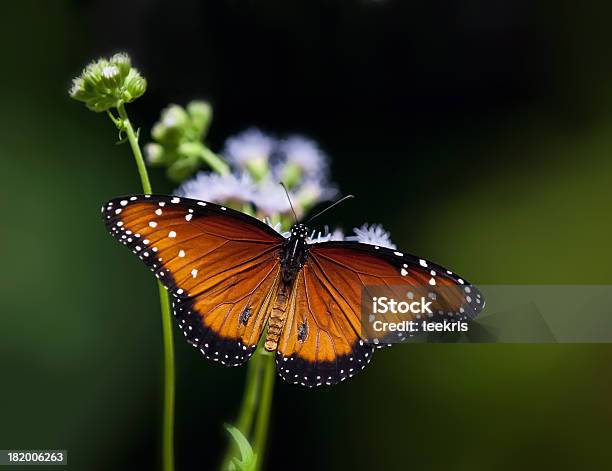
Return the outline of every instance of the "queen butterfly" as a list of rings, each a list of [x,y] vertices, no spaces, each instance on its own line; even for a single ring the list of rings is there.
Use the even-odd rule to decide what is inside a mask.
[[[269,351],[275,351],[278,374],[288,382],[310,387],[335,384],[359,372],[370,362],[376,346],[362,336],[360,323],[361,289],[369,285],[392,285],[409,287],[417,293],[443,289],[445,310],[436,311],[433,320],[456,319],[460,311],[463,319],[471,319],[483,308],[484,302],[478,290],[457,275],[434,263],[393,249],[355,242],[333,242],[308,243],[307,228],[302,224],[295,224],[287,238],[257,219],[220,205],[176,196],[136,195],[111,200],[102,207],[103,218],[111,235],[129,248],[145,263],[171,294],[173,312],[187,340],[207,358],[227,366],[243,365],[253,353],[267,325],[264,347]]]

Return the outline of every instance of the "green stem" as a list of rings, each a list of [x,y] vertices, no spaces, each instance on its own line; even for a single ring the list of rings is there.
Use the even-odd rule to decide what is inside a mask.
[[[138,140],[127,114],[124,104],[120,103],[117,108],[120,117],[122,121],[122,124],[127,134],[129,143],[135,158],[143,189],[145,194],[152,194],[152,189],[146,168],[144,159],[142,153],[138,144]]]
[[[257,457],[256,466],[256,471],[261,469],[265,452],[269,423],[275,378],[276,374],[275,368],[274,353],[263,350],[260,355],[260,368],[263,376],[261,390],[261,395],[253,441],[254,452]]]
[[[163,415],[162,446],[162,459],[164,471],[174,471],[174,420],[175,398],[175,375],[174,352],[172,325],[168,295],[166,288],[158,281],[158,288],[161,308],[164,354],[164,392]]]
[[[248,439],[251,429],[257,406],[261,380],[261,376],[259,368],[259,355],[254,354],[253,358],[248,362],[245,383],[245,388],[238,418],[236,422],[236,426],[244,436]],[[229,465],[234,457],[238,457],[239,449],[236,442],[233,439],[229,444],[223,461],[221,469],[225,471],[229,469]]]
[[[174,419],[175,381],[174,358],[174,351],[170,310],[167,290],[158,281],[158,286],[162,318],[163,343],[164,353],[164,392],[163,415],[162,448],[163,471],[174,471],[173,435]],[[121,121],[121,125],[126,134],[137,165],[144,193],[151,194],[152,189],[141,150],[138,143],[138,139],[126,112],[124,104],[120,103],[117,108]]]
[[[237,421],[237,427],[248,440],[254,442],[254,451],[257,455],[257,469],[261,469],[265,448],[275,377],[275,369],[274,354],[266,351],[264,345],[267,329],[264,329],[260,342],[252,358],[248,363],[248,367],[243,397]],[[230,442],[221,469],[225,471],[229,469],[229,464],[234,457],[238,457],[239,450],[235,442]],[[254,421],[256,426],[251,434]]]
[[[227,163],[226,163],[213,152],[203,145],[200,154],[202,158],[210,168],[216,172],[221,175],[226,175],[230,173],[230,169]]]
[[[260,359],[259,355],[255,355],[253,359],[249,362],[245,384],[245,390],[237,423],[237,427],[245,436],[249,436],[252,426],[254,416],[258,401],[259,392],[261,381],[261,377],[259,365],[260,363]]]

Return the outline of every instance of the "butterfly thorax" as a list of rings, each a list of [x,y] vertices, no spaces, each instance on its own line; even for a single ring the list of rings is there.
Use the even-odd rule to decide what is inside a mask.
[[[307,240],[308,229],[302,224],[297,224],[292,227],[290,236],[283,244],[280,257],[282,282],[287,286],[291,285],[304,265],[308,256],[308,245]]]

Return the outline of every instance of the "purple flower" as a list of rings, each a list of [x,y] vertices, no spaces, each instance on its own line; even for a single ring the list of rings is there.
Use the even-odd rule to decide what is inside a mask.
[[[255,190],[255,186],[248,174],[230,174],[222,175],[205,172],[199,172],[195,177],[183,183],[176,191],[177,195],[221,204],[238,203],[246,203],[253,201],[253,194]]]

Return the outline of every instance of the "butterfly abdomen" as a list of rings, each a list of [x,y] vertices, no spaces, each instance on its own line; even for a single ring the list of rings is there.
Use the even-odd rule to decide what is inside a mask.
[[[279,286],[272,308],[265,341],[265,350],[272,351],[276,350],[278,343],[287,315],[287,311],[290,287],[282,282]]]

